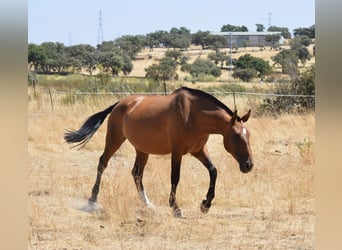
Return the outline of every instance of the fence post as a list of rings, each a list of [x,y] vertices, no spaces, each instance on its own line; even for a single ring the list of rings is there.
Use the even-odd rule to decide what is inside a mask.
[[[52,97],[51,93],[50,88],[48,90],[50,99],[50,103],[51,103],[52,110],[54,110],[53,100]]]
[[[235,92],[234,90],[233,95],[234,107],[234,111],[238,110],[237,109],[236,106],[235,96]]]

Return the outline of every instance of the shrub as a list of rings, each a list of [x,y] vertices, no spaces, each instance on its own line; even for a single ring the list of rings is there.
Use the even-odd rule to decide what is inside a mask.
[[[200,82],[211,82],[215,81],[215,76],[213,75],[211,75],[200,73],[197,78],[197,81]]]
[[[314,111],[315,107],[315,98],[310,97],[308,96],[315,95],[315,65],[312,65],[300,74],[300,76],[292,81],[290,84],[278,84],[276,88],[276,92],[279,96],[268,97],[263,100],[263,104],[259,108],[260,113],[265,113],[271,112],[275,114],[280,113],[278,114],[285,113],[298,112],[300,113]],[[280,96],[282,95],[300,95],[298,96]]]
[[[217,77],[221,75],[221,69],[214,64],[213,62],[208,59],[205,59],[197,58],[194,62],[193,64],[186,64],[182,66],[181,70],[187,72],[189,72],[193,78],[193,81],[197,81],[200,75],[211,75],[215,77]]]
[[[250,80],[256,77],[257,77],[257,72],[256,70],[251,68],[246,68],[248,69],[235,69],[232,75],[234,78],[238,78],[242,80],[244,82],[250,82]]]
[[[253,69],[257,72],[256,75],[262,79],[267,75],[271,73],[272,69],[268,62],[268,61],[263,60],[262,58],[254,57],[249,54],[247,54],[240,57],[234,63],[236,71],[238,69]]]
[[[111,79],[111,75],[107,73],[101,72],[96,75],[96,76],[98,79],[101,85],[108,85],[110,83]]]

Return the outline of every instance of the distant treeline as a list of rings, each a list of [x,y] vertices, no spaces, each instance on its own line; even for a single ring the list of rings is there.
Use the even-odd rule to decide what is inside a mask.
[[[215,35],[211,35],[209,31],[198,31],[192,34],[190,30],[184,27],[173,28],[169,31],[157,31],[143,35],[126,35],[118,38],[112,41],[105,41],[95,47],[90,45],[84,44],[66,46],[62,43],[56,42],[44,42],[39,45],[32,43],[28,43],[28,62],[32,70],[38,73],[50,74],[53,73],[63,74],[72,73],[77,73],[84,69],[91,75],[96,68],[109,72],[113,75],[117,75],[121,72],[127,76],[132,70],[133,66],[132,60],[137,59],[137,54],[143,49],[147,48],[151,50],[162,47],[170,48],[182,51],[186,50],[192,45],[200,46],[204,49],[212,49],[219,53],[219,48],[225,48],[228,46],[226,37]],[[315,39],[315,25],[308,28],[299,28],[294,30],[294,37],[304,37],[308,39]],[[245,26],[236,26],[227,24],[222,26],[221,31],[249,31]],[[266,31],[280,31],[284,38],[291,39],[291,34],[287,28],[272,26]],[[264,31],[263,25],[257,23],[257,31]]]

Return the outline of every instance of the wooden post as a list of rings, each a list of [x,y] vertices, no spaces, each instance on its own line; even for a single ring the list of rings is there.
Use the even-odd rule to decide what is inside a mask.
[[[236,107],[235,96],[235,92],[233,92],[233,96],[234,106],[234,111],[238,110],[237,109]]]
[[[164,88],[164,95],[167,95],[166,85],[166,81],[163,82]]]
[[[48,89],[49,93],[50,101],[52,110],[54,110],[53,100],[52,97],[51,93],[50,88]]]

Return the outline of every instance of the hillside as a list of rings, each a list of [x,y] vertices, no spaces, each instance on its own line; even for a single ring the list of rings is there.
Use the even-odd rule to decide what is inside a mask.
[[[130,76],[143,77],[145,76],[145,69],[149,66],[154,63],[158,63],[158,60],[165,56],[166,48],[157,48],[150,52],[148,48],[138,54],[137,57],[141,60],[133,60],[133,70],[130,74]],[[232,53],[232,58],[236,59],[246,54],[251,54],[252,56],[261,58],[268,61],[272,66],[273,62],[270,58],[280,52],[276,50],[272,50],[268,47],[261,51],[258,47],[248,47],[245,49],[240,47],[236,52]],[[211,50],[203,50],[197,46],[193,46],[187,51],[182,52],[189,57],[189,63],[193,62],[197,57],[206,58],[209,53],[214,52]],[[222,76],[216,80],[219,81],[225,81],[232,80],[231,77],[227,71],[223,71]],[[182,72],[179,69],[177,73],[178,73],[181,79],[183,79],[186,73]],[[313,54],[313,45],[310,45],[308,48],[311,55]],[[315,58],[313,56],[312,59],[306,63],[309,65],[315,62]],[[220,51],[225,52],[229,55],[229,49],[223,49]],[[285,49],[290,47],[285,45],[281,47]]]

